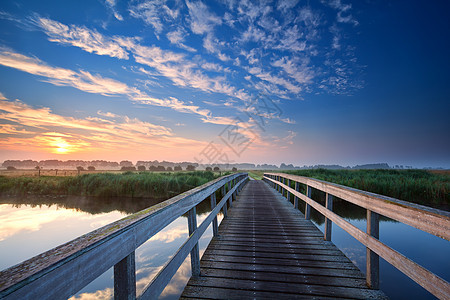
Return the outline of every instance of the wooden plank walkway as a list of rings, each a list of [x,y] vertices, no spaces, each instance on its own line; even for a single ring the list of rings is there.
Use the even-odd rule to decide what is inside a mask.
[[[283,197],[262,181],[250,181],[243,189],[219,227],[219,236],[213,239],[201,259],[201,276],[191,278],[186,286],[181,298],[210,299],[251,299],[272,298],[282,299],[315,298],[378,299],[387,297],[380,291],[368,289],[365,283],[365,277],[347,257],[333,243],[324,241],[322,233]]]

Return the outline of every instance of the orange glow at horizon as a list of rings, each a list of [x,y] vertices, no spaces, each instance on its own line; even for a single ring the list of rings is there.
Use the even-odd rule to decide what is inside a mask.
[[[57,137],[53,139],[55,140],[50,141],[49,144],[52,153],[61,154],[65,154],[73,152],[76,150],[74,145],[69,144],[65,139],[58,137]]]

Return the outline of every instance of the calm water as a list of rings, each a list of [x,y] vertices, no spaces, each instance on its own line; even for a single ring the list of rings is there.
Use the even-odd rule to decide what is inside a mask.
[[[0,224],[0,268],[4,269],[102,226],[154,204],[155,200],[115,199],[105,201],[80,197],[68,198],[38,198],[22,200],[16,199],[0,199]],[[446,241],[402,224],[383,218],[380,223],[380,240],[450,282],[450,243]],[[167,261],[185,241],[188,235],[186,217],[181,217],[136,250],[137,289],[138,295]],[[429,293],[384,261],[380,259],[381,289],[393,299],[434,299]],[[365,273],[365,248],[337,226],[333,226],[332,241]],[[113,295],[113,271],[110,269],[75,295],[72,299],[111,299]],[[190,277],[190,262],[188,257],[161,296],[162,299],[177,299]],[[360,229],[365,230],[366,223],[364,210],[337,200],[334,205],[335,211]],[[198,208],[197,221],[199,225],[209,212],[209,201],[205,201]],[[212,237],[212,230],[210,227],[200,241],[201,255]],[[312,218],[316,225],[323,231],[323,218],[313,211]]]

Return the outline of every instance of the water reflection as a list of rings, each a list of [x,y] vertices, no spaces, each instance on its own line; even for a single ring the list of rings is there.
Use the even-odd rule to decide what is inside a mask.
[[[153,199],[134,199],[128,198],[102,199],[79,197],[44,197],[42,198],[7,198],[0,199],[0,239],[0,268],[4,269],[75,238],[161,201]],[[380,227],[380,240],[448,281],[450,280],[450,243],[439,238],[386,218],[381,218]],[[154,236],[136,250],[136,269],[137,289],[138,295],[185,241],[188,235],[187,220],[182,216],[173,222],[162,231]],[[413,298],[434,299],[431,295],[387,263],[381,259],[380,266],[380,286],[392,299]],[[333,224],[332,240],[364,273],[366,249],[350,235]],[[70,299],[113,299],[113,272],[111,268]],[[366,227],[366,210],[349,203],[335,198],[333,211],[364,232]],[[178,299],[191,274],[189,255],[161,295],[160,299]],[[209,198],[197,206],[197,224],[201,223],[210,211]],[[324,231],[324,217],[312,208],[310,217],[320,230]],[[209,227],[199,242],[201,255],[212,237],[212,231]],[[326,194],[313,191],[313,198],[324,204]],[[300,210],[304,213],[304,204],[300,203]],[[219,222],[223,219],[220,214]]]
[[[2,221],[0,225],[0,268],[4,269],[71,240],[91,231],[162,201],[154,199],[134,199],[128,198],[104,199],[81,197],[31,197],[27,198],[4,198],[0,200],[0,217]],[[188,236],[187,219],[182,216],[169,225],[136,250],[136,266],[137,294],[141,293],[145,287],[186,240]],[[70,299],[113,299],[113,272],[111,268]],[[177,299],[191,276],[190,261],[188,256],[161,296],[162,299]],[[197,221],[199,225],[205,218],[210,211],[209,198],[197,205]],[[212,237],[212,229],[209,227],[199,242],[201,255]],[[223,216],[219,215],[219,223]]]

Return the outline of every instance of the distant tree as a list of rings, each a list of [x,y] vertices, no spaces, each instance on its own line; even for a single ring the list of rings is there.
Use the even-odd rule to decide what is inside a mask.
[[[7,166],[7,170],[10,171],[15,170],[17,169],[13,166]]]
[[[82,171],[85,169],[81,166],[77,166],[76,168],[78,172],[78,175],[80,175],[81,171]]]
[[[121,169],[123,171],[136,171],[136,167],[132,166],[122,166]]]
[[[38,170],[38,175],[40,178],[41,168],[40,166],[36,166],[35,169]]]
[[[205,170],[208,171],[212,171],[212,168],[208,166],[208,168],[207,166]]]
[[[88,171],[95,171],[95,167],[93,166],[89,166],[87,167]]]
[[[137,167],[138,171],[145,171],[146,169],[147,168],[143,165],[140,165]]]
[[[220,171],[220,169],[218,166],[214,167],[213,171],[214,170],[216,172]]]
[[[157,171],[157,167],[153,165],[152,164],[149,168],[150,171]]]
[[[237,168],[235,167],[233,167],[232,170],[233,172],[237,172]]]
[[[187,165],[186,170],[189,171],[195,171],[196,167],[195,169],[195,166],[191,165]]]
[[[157,171],[165,171],[165,167],[160,165],[157,167]]]
[[[182,171],[182,167],[178,165],[179,166],[175,166],[174,168],[174,171]]]
[[[133,165],[131,161],[124,161],[126,160],[122,161],[118,164],[122,167],[129,167],[133,166]]]
[[[166,171],[171,171],[169,172],[173,171],[172,166],[171,168],[170,166],[166,168]]]

